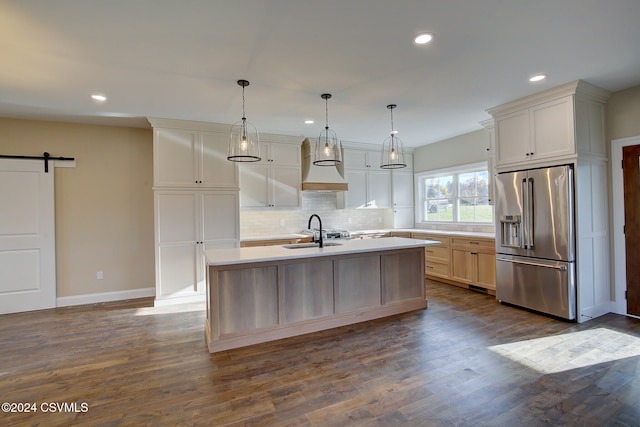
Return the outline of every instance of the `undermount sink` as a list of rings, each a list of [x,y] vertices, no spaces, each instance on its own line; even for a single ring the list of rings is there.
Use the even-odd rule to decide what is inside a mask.
[[[300,243],[298,244],[294,244],[282,245],[283,248],[291,249],[312,248],[319,248],[319,244],[317,243]],[[322,245],[325,247],[335,246],[339,246],[343,244],[339,243],[331,242],[326,242]]]

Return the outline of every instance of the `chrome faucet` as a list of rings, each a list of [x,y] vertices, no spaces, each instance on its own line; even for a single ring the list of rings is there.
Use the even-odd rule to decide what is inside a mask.
[[[315,217],[318,219],[319,225],[319,239],[317,242],[319,243],[319,247],[323,249],[323,232],[321,218],[316,214],[312,214],[309,219],[308,224],[308,229],[311,229],[311,223],[313,218]]]

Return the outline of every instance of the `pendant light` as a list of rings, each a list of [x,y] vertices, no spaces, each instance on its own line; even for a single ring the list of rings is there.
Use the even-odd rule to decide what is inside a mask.
[[[392,169],[405,168],[406,166],[404,149],[402,141],[397,136],[397,131],[394,130],[393,125],[393,110],[397,107],[394,103],[387,106],[391,113],[391,129],[390,136],[383,141],[381,163],[380,167],[383,169]]]
[[[230,132],[230,137],[227,160],[238,162],[256,162],[261,160],[260,153],[259,135],[254,125],[246,120],[245,113],[245,87],[251,84],[246,80],[238,80],[237,84],[242,87],[242,119],[232,125]]]
[[[342,164],[342,149],[340,144],[334,131],[329,128],[328,117],[328,100],[333,96],[330,94],[322,94],[321,98],[325,100],[326,120],[326,125],[319,137],[316,145],[314,165],[321,166],[336,166]]]

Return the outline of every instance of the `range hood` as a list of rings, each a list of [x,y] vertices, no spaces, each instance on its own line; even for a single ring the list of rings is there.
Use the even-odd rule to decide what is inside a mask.
[[[307,137],[302,143],[302,191],[348,191],[348,184],[344,179],[336,166],[320,166],[314,165],[315,155],[312,144]]]

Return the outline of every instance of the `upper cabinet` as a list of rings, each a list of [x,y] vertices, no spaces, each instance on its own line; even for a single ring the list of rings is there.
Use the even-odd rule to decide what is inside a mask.
[[[349,189],[344,195],[344,206],[347,208],[387,208],[392,207],[391,184],[391,175],[389,170],[380,169],[379,165],[381,158],[380,151],[352,149],[346,147],[343,151],[344,159],[344,175],[345,179],[349,184]]]
[[[224,189],[235,188],[239,187],[237,165],[227,160],[228,129],[217,129],[218,125],[204,124],[198,124],[204,127],[205,125],[213,130],[202,130],[190,129],[184,122],[170,121],[162,119],[149,119],[154,126],[153,134],[154,154],[154,187],[163,188],[217,188]],[[161,126],[172,124],[177,127]]]
[[[268,163],[273,165],[284,166],[301,167],[301,142],[297,140],[292,143],[268,142],[261,143],[261,153],[262,159],[259,163]]]
[[[581,154],[596,156],[605,156],[604,114],[604,104],[608,96],[606,91],[581,81],[577,81],[488,110],[495,120],[495,160],[498,169],[514,166],[530,166],[557,161],[571,161]]]
[[[502,116],[496,117],[495,126],[498,141],[505,142],[499,144],[496,156],[498,165],[522,162],[560,156],[566,156],[575,154],[575,145],[573,129],[573,96],[569,96]]]
[[[261,161],[252,163],[245,163],[240,165],[240,205],[244,208],[299,208],[301,204],[301,144],[298,139],[286,142],[273,142],[265,141],[261,142]]]

